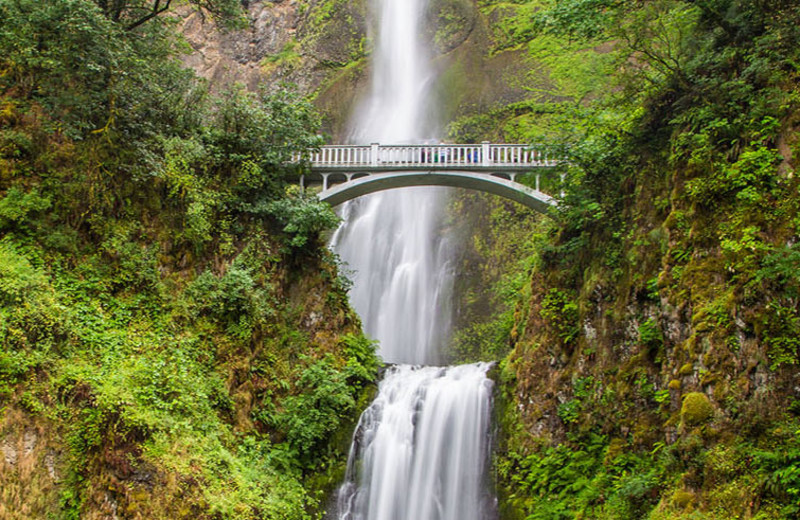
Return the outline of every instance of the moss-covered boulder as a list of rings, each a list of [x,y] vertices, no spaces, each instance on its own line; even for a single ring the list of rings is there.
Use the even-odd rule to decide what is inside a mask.
[[[713,407],[710,401],[706,395],[700,392],[692,392],[684,395],[681,411],[681,418],[683,423],[688,426],[699,426],[709,421],[713,416]]]

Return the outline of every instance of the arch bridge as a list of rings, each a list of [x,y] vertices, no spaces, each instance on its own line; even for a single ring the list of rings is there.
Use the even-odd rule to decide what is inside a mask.
[[[310,162],[310,171],[301,177],[300,182],[303,189],[310,183],[322,183],[318,198],[334,206],[363,195],[394,188],[413,186],[448,186],[480,190],[508,198],[540,212],[547,213],[556,206],[556,200],[541,190],[541,175],[549,173],[559,162],[521,144],[492,144],[485,142],[477,145],[457,144],[425,145],[340,145],[324,146],[304,158]],[[534,174],[534,188],[515,181],[519,174]]]

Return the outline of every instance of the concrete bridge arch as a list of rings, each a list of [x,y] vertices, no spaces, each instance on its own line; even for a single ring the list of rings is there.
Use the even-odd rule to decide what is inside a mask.
[[[556,206],[555,199],[544,193],[517,182],[494,175],[465,171],[454,171],[432,171],[420,172],[408,171],[386,172],[355,177],[344,183],[331,186],[317,194],[318,198],[323,201],[335,206],[364,195],[396,188],[419,186],[440,186],[466,188],[490,193],[507,198],[544,214],[550,214]]]
[[[540,190],[541,172],[549,172],[559,163],[526,145],[516,144],[492,144],[485,142],[480,144],[402,145],[337,145],[325,146],[305,157],[296,157],[297,161],[304,160],[310,163],[310,172],[300,180],[304,188],[307,180],[321,180],[322,190],[317,197],[334,206],[363,195],[396,188],[416,186],[447,186],[478,190],[502,196],[545,214],[551,214],[556,205],[556,199]],[[516,175],[528,173],[535,174],[535,189],[516,182]]]

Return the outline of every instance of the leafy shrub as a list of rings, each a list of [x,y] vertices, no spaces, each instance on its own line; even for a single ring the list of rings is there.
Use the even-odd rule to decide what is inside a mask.
[[[569,424],[577,422],[579,416],[580,406],[580,401],[573,399],[560,404],[557,409],[557,415],[565,424]]]
[[[19,158],[27,155],[33,150],[33,143],[29,135],[20,131],[0,129],[0,158]]]
[[[265,323],[275,312],[274,303],[268,287],[259,286],[254,279],[251,270],[235,262],[220,277],[209,271],[203,272],[192,284],[187,291],[194,302],[196,311],[226,325],[229,331],[240,337],[248,337],[256,325]]]
[[[281,402],[282,410],[272,417],[272,424],[285,435],[287,443],[305,467],[311,468],[324,453],[323,447],[329,437],[349,416],[356,404],[351,388],[347,384],[346,373],[336,368],[331,358],[325,358],[309,365],[301,374],[295,385],[296,394],[286,398]]]
[[[23,255],[12,245],[7,241],[0,241],[0,303],[7,304],[17,304],[30,297],[33,291],[40,290],[47,286],[47,278],[40,270],[33,267],[27,257]]]
[[[343,355],[347,361],[346,370],[348,383],[355,388],[361,388],[367,384],[374,383],[377,379],[381,361],[376,352],[377,343],[363,335],[358,335],[348,334],[342,337],[342,342],[344,346],[344,350]]]
[[[781,450],[771,451],[756,451],[756,465],[767,474],[764,485],[767,492],[785,504],[781,512],[786,519],[800,514],[800,448],[798,448],[797,439],[800,439],[800,431],[795,433],[795,441],[788,446],[783,446]]]
[[[652,318],[648,318],[647,320],[640,324],[638,330],[640,342],[644,345],[653,347],[657,347],[663,345],[663,335],[660,327],[657,321]]]
[[[762,319],[763,327],[759,333],[767,347],[767,353],[771,362],[771,368],[775,369],[783,364],[790,364],[794,365],[800,363],[800,317],[796,309],[784,306],[776,302],[772,302],[768,306]]]
[[[545,296],[542,302],[540,314],[554,330],[558,336],[565,344],[569,344],[576,339],[580,331],[578,306],[574,299],[564,292],[558,289],[552,288]]]
[[[317,245],[321,233],[334,227],[340,222],[338,217],[327,203],[321,202],[312,195],[303,193],[294,193],[287,197],[270,203],[266,207],[266,212],[276,218],[283,226],[283,230],[287,235],[286,245],[293,251],[300,251],[307,247]]]
[[[51,202],[49,198],[41,196],[36,188],[26,194],[19,188],[15,186],[9,189],[0,201],[0,229],[11,227],[14,224],[20,225],[27,219],[30,214],[40,212],[50,208]]]

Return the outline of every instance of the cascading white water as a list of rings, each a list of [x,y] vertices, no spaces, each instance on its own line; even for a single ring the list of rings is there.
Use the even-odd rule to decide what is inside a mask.
[[[337,513],[339,520],[482,520],[491,515],[484,472],[487,459],[491,382],[486,376],[487,364],[446,367],[392,366],[379,386],[379,395],[361,418],[352,444],[346,482],[339,491]],[[453,249],[441,233],[446,190],[439,188],[407,188],[368,196],[346,205],[342,210],[343,224],[334,235],[331,245],[353,272],[351,302],[362,318],[366,332],[379,341],[381,357],[391,363],[434,364],[442,362],[442,347],[449,335],[453,278],[452,265]],[[373,62],[372,90],[355,119],[351,140],[357,143],[400,144],[431,138],[425,129],[430,120],[426,104],[433,75],[418,36],[427,0],[374,0],[379,23]]]
[[[353,272],[354,285],[349,298],[362,319],[367,334],[380,341],[380,353],[385,361],[396,363],[441,363],[442,357],[437,347],[444,341],[450,328],[451,250],[447,241],[439,236],[446,190],[441,188],[408,188],[364,197],[345,206],[341,213],[345,222],[334,235],[331,245]],[[371,94],[364,102],[354,121],[351,139],[358,143],[398,144],[422,140],[428,121],[427,101],[432,74],[428,69],[429,60],[418,39],[420,23],[425,7],[425,0],[377,0],[376,18],[380,21],[374,55]]]
[[[379,386],[379,395],[361,417],[351,451],[348,466],[349,479],[340,491],[338,507],[340,520],[481,520],[486,518],[490,502],[484,474],[490,413],[491,381],[486,378],[487,363],[444,368],[402,365],[393,367]]]

